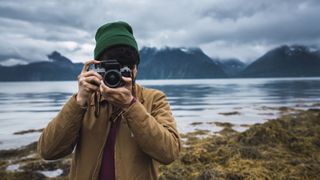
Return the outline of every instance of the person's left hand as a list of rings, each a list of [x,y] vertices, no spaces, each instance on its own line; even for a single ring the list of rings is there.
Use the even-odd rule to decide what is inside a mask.
[[[130,77],[122,77],[123,80],[125,84],[123,86],[115,88],[111,88],[105,85],[103,81],[104,80],[101,80],[100,91],[103,97],[104,97],[110,102],[114,105],[123,109],[127,109],[130,105],[130,104],[134,97],[133,98],[132,91],[132,81]]]

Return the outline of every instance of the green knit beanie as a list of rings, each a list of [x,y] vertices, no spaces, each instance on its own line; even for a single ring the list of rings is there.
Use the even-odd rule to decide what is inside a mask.
[[[98,29],[95,36],[96,44],[94,51],[94,58],[97,59],[101,56],[104,51],[109,48],[116,45],[127,45],[131,47],[137,51],[138,53],[138,46],[133,35],[133,32],[131,27],[128,23],[120,21],[117,22],[109,23],[108,23],[98,28]]]

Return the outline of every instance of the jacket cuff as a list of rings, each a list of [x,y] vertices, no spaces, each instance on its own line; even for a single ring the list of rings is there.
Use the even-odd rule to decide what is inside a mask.
[[[70,107],[73,112],[74,110],[77,114],[80,113],[84,113],[87,109],[88,105],[87,105],[84,107],[80,106],[77,102],[76,99],[77,94],[73,94],[69,101],[65,104]]]

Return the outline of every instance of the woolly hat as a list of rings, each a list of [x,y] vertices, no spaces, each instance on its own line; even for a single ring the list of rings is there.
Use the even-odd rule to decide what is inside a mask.
[[[131,27],[128,23],[120,21],[117,22],[109,23],[108,23],[98,28],[98,29],[95,36],[96,44],[94,51],[94,58],[97,59],[101,56],[104,51],[109,48],[116,45],[127,45],[131,47],[137,51],[138,53],[138,46],[133,35],[133,32]]]

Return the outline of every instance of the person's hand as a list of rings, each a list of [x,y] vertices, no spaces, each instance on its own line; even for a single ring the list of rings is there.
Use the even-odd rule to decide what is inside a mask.
[[[86,106],[87,101],[89,97],[90,97],[92,93],[98,90],[101,83],[102,77],[96,72],[92,71],[88,71],[88,69],[91,64],[95,64],[100,63],[99,61],[95,60],[88,60],[90,61],[86,61],[81,72],[78,76],[78,92],[76,98],[78,104],[82,107]]]
[[[122,78],[124,82],[124,86],[119,87],[115,88],[111,88],[105,85],[103,81],[101,81],[100,90],[101,94],[110,102],[114,105],[123,109],[127,109],[130,105],[130,104],[134,97],[133,98],[132,91],[132,79],[129,77],[122,77]]]

